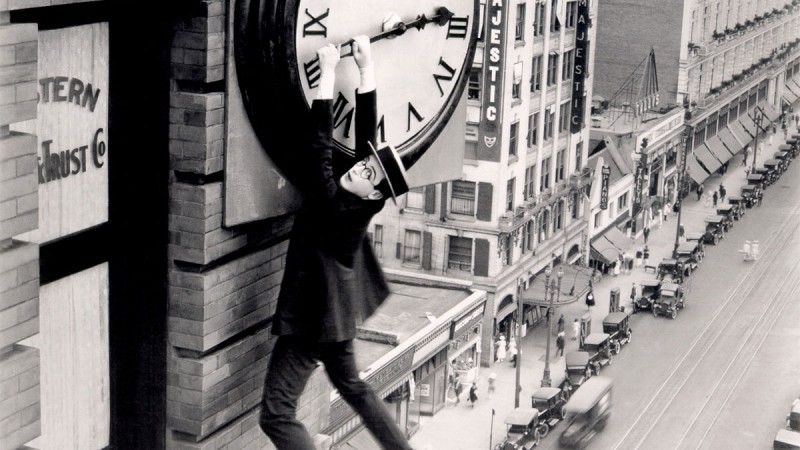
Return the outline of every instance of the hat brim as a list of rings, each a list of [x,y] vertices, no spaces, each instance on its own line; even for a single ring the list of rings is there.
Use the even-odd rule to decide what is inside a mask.
[[[408,190],[406,169],[401,159],[395,149],[390,145],[377,149],[368,141],[369,148],[382,170],[390,190],[393,202],[397,205],[397,197],[406,193]],[[387,152],[389,156],[386,156]]]

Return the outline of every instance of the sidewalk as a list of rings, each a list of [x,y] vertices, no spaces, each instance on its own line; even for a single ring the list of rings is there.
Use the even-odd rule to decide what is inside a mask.
[[[514,388],[517,370],[507,361],[481,368],[478,384],[478,400],[473,408],[466,399],[469,387],[465,385],[460,404],[454,405],[450,403],[433,417],[422,417],[420,430],[409,440],[415,449],[469,450],[490,448],[490,432],[492,448],[504,438],[506,428],[503,421],[507,414],[514,409]],[[529,329],[519,346],[522,353],[520,407],[530,407],[530,395],[540,387],[543,374],[547,327],[542,323]],[[606,275],[594,287],[596,306],[591,309],[593,331],[602,330],[602,320],[608,313],[610,290],[616,286],[620,289],[620,303],[625,306],[626,312],[631,310],[629,295],[632,283],[640,284],[642,280],[654,277],[653,273],[646,273],[641,265],[627,274],[622,273],[618,276]],[[551,350],[550,371],[554,387],[564,378],[565,365],[563,356],[556,356],[555,341],[556,320],[563,313],[567,338],[564,352],[577,351],[577,341],[571,340],[571,322],[587,312],[587,306],[581,301],[555,309]],[[671,256],[675,241],[677,226],[677,214],[670,212],[666,221],[659,228],[658,221],[653,222],[648,242],[650,253],[649,265],[656,265],[663,259]],[[727,191],[727,196],[740,196],[740,186],[746,185],[746,176],[742,161],[742,151],[730,159],[728,172],[723,175],[713,175],[703,182],[706,195],[711,195],[722,183]],[[695,193],[691,192],[683,201],[681,220],[687,233],[705,231],[703,218],[715,214],[715,208],[705,206],[704,200],[698,201]],[[778,146],[785,143],[782,130],[778,130],[772,139],[763,139],[764,148],[755,161],[759,167],[777,151]],[[488,395],[486,379],[491,372],[496,374],[496,391],[491,399]],[[641,233],[632,243],[629,253],[635,253],[636,249],[645,245]],[[789,130],[797,130],[793,123]],[[800,101],[794,108],[800,108]],[[764,195],[771,195],[768,189]]]

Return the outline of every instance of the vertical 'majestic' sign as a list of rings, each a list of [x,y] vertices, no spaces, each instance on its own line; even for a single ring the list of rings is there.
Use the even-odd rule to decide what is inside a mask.
[[[584,126],[585,106],[586,100],[584,95],[585,91],[585,79],[589,57],[588,53],[589,49],[588,31],[590,18],[588,0],[578,0],[577,9],[577,15],[575,39],[575,49],[572,96],[572,103],[570,125],[570,133],[578,133]]]
[[[507,18],[506,0],[491,0],[486,16],[485,32],[484,61],[481,113],[478,141],[478,160],[499,161],[500,159],[502,113],[503,105],[503,88],[506,35],[505,25]]]

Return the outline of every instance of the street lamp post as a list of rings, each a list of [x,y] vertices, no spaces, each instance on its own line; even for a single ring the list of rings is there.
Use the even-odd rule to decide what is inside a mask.
[[[754,173],[756,166],[756,159],[758,151],[758,140],[760,132],[763,119],[763,116],[757,108],[755,112],[756,115],[754,119],[756,126],[756,133],[754,143],[753,155],[753,159],[751,173]]]
[[[557,274],[558,284],[550,284],[550,278],[552,271],[550,267],[548,267],[545,272],[546,277],[545,282],[545,297],[547,294],[547,287],[549,286],[550,292],[549,307],[547,313],[548,327],[546,345],[545,365],[543,377],[541,383],[541,387],[550,387],[552,383],[551,382],[549,362],[550,362],[550,343],[552,331],[552,325],[554,302],[554,298],[557,291],[560,302],[560,295],[561,281],[564,274],[563,268],[559,267]]]
[[[685,181],[686,173],[687,145],[688,139],[691,133],[691,129],[684,131],[682,142],[681,159],[681,169],[678,175],[679,176],[678,181],[676,200],[678,203],[678,211],[676,229],[676,234],[672,257],[677,258],[680,236],[682,204],[681,195]]]
[[[521,295],[521,290],[522,280],[518,278],[516,290],[518,305],[516,332],[517,355],[516,356],[516,373],[515,408],[519,407],[521,384],[521,368],[522,364],[521,359],[521,340],[523,317],[523,303]]]

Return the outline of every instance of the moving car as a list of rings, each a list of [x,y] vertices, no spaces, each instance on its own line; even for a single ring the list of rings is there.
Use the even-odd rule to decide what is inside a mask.
[[[539,423],[538,430],[540,437],[544,438],[548,433],[551,428],[566,417],[566,411],[564,408],[566,401],[562,389],[551,387],[543,387],[536,390],[531,396],[532,408],[539,410]]]
[[[596,434],[604,429],[611,414],[612,394],[612,378],[598,376],[590,379],[572,396],[565,406],[568,424],[560,437],[559,442],[562,447],[584,448]]]
[[[539,426],[539,411],[534,408],[516,408],[508,414],[504,422],[507,426],[507,433],[505,437],[495,448],[497,450],[509,450],[524,449],[529,450],[540,443],[541,436],[538,430]]]
[[[684,308],[684,296],[685,298],[683,287],[675,283],[662,283],[661,290],[658,301],[654,303],[652,310],[654,316],[663,315],[669,316],[672,319],[676,319],[678,310]]]
[[[614,353],[619,353],[622,345],[626,344],[631,341],[632,330],[629,324],[629,315],[623,312],[614,312],[607,315],[603,320],[603,332],[609,335],[611,347]]]
[[[715,245],[724,237],[725,227],[725,221],[723,217],[719,216],[712,216],[704,219],[706,228],[704,236],[704,243],[710,243]]]
[[[589,354],[590,364],[594,365],[595,373],[599,373],[599,368],[606,365],[610,365],[612,362],[611,358],[612,354],[610,336],[605,333],[591,333],[585,338],[581,349]]]
[[[647,310],[652,309],[653,302],[657,299],[660,291],[661,280],[657,279],[647,279],[640,282],[641,290],[641,295],[635,299],[633,306],[633,312],[635,313],[641,310]]]
[[[576,352],[569,352],[565,354],[566,377],[562,385],[562,390],[567,398],[587,380],[594,374],[599,373],[594,370],[600,367],[595,367],[591,362],[589,353],[584,351],[578,351]]]

